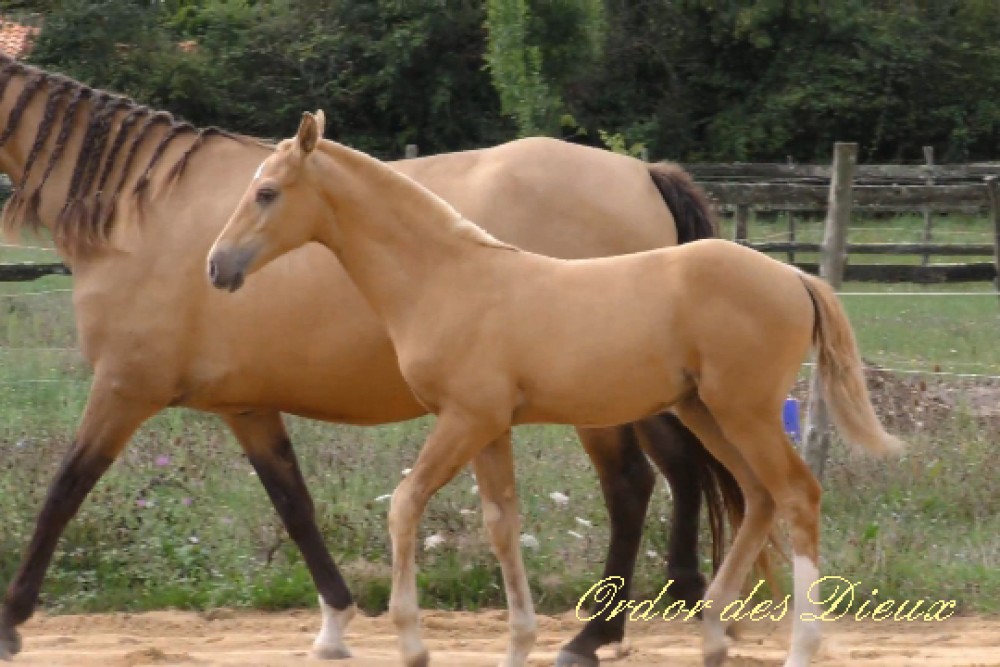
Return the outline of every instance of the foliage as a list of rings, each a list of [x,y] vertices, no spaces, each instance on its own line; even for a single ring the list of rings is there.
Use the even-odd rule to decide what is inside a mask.
[[[167,109],[192,121],[274,138],[292,133],[303,109],[324,108],[332,135],[383,156],[400,154],[405,143],[417,143],[424,153],[494,144],[520,134],[552,134],[605,146],[601,131],[627,145],[645,145],[653,157],[686,160],[827,160],[832,141],[858,141],[866,161],[920,160],[920,146],[934,145],[939,161],[996,159],[1000,146],[1000,15],[993,0],[794,2],[775,0],[721,3],[716,0],[489,0],[480,3],[463,0],[278,0],[263,3],[255,0],[53,0],[0,2],[0,12],[45,14],[44,28],[32,61]]]
[[[501,117],[489,76],[482,68],[484,41],[482,8],[460,0],[428,0],[327,3],[304,0],[279,0],[262,4],[243,0],[162,3],[160,7],[121,0],[97,2],[65,0],[59,11],[50,16],[31,60],[41,66],[64,71],[92,85],[126,91],[141,101],[167,109],[198,125],[216,125],[260,136],[281,137],[294,131],[303,110],[325,109],[330,134],[371,152],[398,155],[406,143],[418,143],[424,151],[455,149],[509,138],[511,128]],[[185,51],[179,44],[193,40],[196,48]]]
[[[526,0],[486,0],[489,38],[485,58],[500,96],[503,112],[516,118],[521,136],[555,133],[564,107],[562,97],[557,91],[579,78],[588,66],[600,57],[603,44],[604,13],[603,0],[549,0],[533,4]]]

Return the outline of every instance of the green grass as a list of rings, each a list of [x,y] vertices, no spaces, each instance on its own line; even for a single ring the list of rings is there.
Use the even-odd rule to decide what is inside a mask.
[[[213,416],[177,409],[162,413],[145,425],[67,530],[44,587],[44,606],[53,611],[125,610],[241,606],[269,609],[315,605],[315,592],[299,555],[285,535],[261,487],[232,437]],[[964,611],[1000,613],[1000,459],[995,453],[1000,421],[976,412],[1000,395],[1000,383],[943,376],[890,375],[874,391],[881,415],[912,444],[901,461],[874,463],[835,446],[825,482],[823,529],[823,572],[862,581],[861,590],[879,589],[878,597],[958,599]],[[0,582],[8,582],[27,542],[48,483],[68,446],[86,398],[90,374],[76,349],[70,295],[68,278],[53,277],[29,283],[0,285],[0,298],[0,498],[4,498],[4,520],[0,525]],[[389,594],[389,552],[384,495],[390,493],[415,456],[432,419],[372,428],[354,428],[290,418],[290,431],[316,502],[320,527],[363,607],[384,610]],[[537,605],[543,611],[569,609],[599,576],[607,545],[607,524],[596,478],[570,428],[541,426],[516,429],[518,476],[525,532],[538,538],[539,548],[524,550]],[[1000,375],[999,310],[995,297],[844,297],[867,361],[896,369]],[[485,538],[471,475],[465,471],[432,501],[419,535],[444,534],[445,544],[419,554],[421,602],[427,607],[472,609],[504,604],[498,566]],[[636,579],[636,596],[654,596],[664,583],[663,562],[671,499],[659,483],[650,511]],[[989,284],[936,286],[848,284],[844,291],[888,293],[942,291],[987,292]],[[0,260],[51,261],[51,253],[0,248]],[[898,231],[852,231],[851,240],[905,240]],[[941,221],[941,231],[981,231],[985,221]],[[919,229],[920,219],[905,218],[876,224]],[[558,507],[548,496],[556,490],[571,497],[568,507]],[[773,232],[762,222],[750,228],[761,235]]]

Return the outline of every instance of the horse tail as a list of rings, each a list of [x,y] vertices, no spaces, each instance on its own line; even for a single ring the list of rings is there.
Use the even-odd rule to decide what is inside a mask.
[[[675,163],[664,162],[647,165],[652,180],[673,216],[679,245],[699,239],[717,237],[719,233],[715,211],[703,189],[696,184],[688,172]]]
[[[850,443],[873,454],[882,455],[901,452],[904,446],[902,441],[886,432],[874,411],[862,371],[862,362],[853,332],[845,311],[833,288],[823,280],[802,272],[800,276],[812,300],[815,313],[814,340],[817,351],[817,361],[823,394],[833,420],[839,431]]]

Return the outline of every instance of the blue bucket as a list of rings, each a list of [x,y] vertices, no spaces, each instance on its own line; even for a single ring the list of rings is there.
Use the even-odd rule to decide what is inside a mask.
[[[784,403],[782,416],[785,430],[793,442],[797,443],[801,442],[801,432],[799,402],[796,398],[788,397]]]

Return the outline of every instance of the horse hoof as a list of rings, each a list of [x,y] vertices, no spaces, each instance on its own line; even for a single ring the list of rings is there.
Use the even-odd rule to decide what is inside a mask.
[[[631,653],[632,649],[630,641],[626,638],[620,642],[616,642],[608,645],[607,648],[613,651],[614,659],[619,660],[626,658]]]
[[[327,646],[314,646],[312,652],[314,658],[322,660],[339,660],[351,658],[353,653],[345,646],[325,645]]]
[[[20,652],[22,647],[21,638],[17,630],[12,627],[0,628],[0,660],[7,661],[11,661],[14,655]]]
[[[429,653],[425,650],[411,658],[407,658],[404,660],[406,667],[429,667],[430,662],[429,657]]]
[[[726,661],[728,650],[724,647],[705,654],[704,659],[704,667],[721,667]]]
[[[573,653],[563,649],[557,655],[555,663],[555,667],[599,667],[600,662],[596,655],[590,656],[585,656]]]

